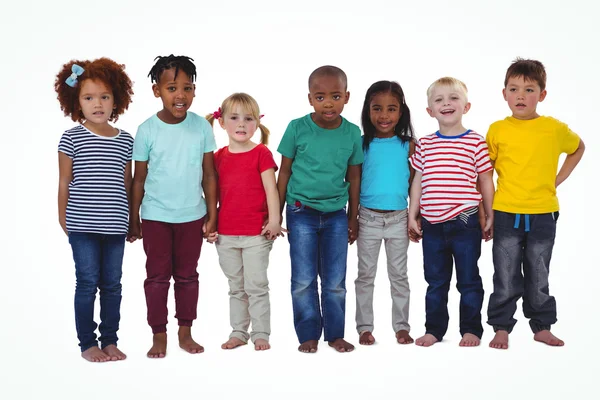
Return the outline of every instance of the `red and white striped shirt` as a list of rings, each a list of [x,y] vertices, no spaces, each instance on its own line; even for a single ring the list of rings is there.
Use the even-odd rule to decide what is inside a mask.
[[[440,223],[452,219],[465,210],[479,205],[482,196],[476,189],[477,175],[492,170],[487,145],[483,137],[470,129],[460,135],[451,137],[439,135],[439,131],[419,139],[414,154],[410,157],[410,162],[414,169],[422,173],[422,193],[420,201],[421,215],[431,223]]]

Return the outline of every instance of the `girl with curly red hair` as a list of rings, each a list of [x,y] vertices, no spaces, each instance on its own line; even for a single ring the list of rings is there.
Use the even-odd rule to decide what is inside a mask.
[[[131,81],[124,70],[125,66],[104,57],[94,60],[73,60],[63,65],[55,80],[55,88],[63,114],[79,124],[63,133],[58,146],[59,170],[58,210],[60,224],[72,247],[76,275],[75,304],[75,319],[77,334],[83,358],[92,362],[116,361],[127,358],[117,347],[117,335],[120,317],[122,263],[128,225],[129,196],[132,179],[131,163],[134,140],[130,134],[111,125],[128,108],[133,94]],[[100,336],[97,341],[95,332],[97,325],[94,321],[94,308],[96,289],[100,289]]]

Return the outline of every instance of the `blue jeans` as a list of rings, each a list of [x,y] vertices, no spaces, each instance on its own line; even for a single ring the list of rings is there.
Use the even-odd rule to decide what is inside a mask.
[[[69,241],[72,248],[76,274],[76,287],[74,300],[76,329],[80,347],[82,352],[98,344],[95,332],[97,325],[94,320],[94,306],[97,288],[100,288],[100,316],[101,322],[99,328],[100,335],[99,340],[103,348],[109,345],[116,344],[118,339],[117,334],[120,318],[121,288],[122,264],[126,235],[69,232]]]
[[[426,333],[431,334],[441,341],[447,330],[449,317],[447,306],[449,289],[453,270],[453,259],[456,266],[457,282],[457,288],[461,295],[460,300],[460,334],[470,333],[481,338],[483,331],[481,320],[481,312],[484,294],[481,278],[479,274],[478,262],[481,252],[481,244],[482,236],[477,213],[469,216],[466,224],[460,219],[434,224],[422,219],[424,268],[425,278],[428,284],[426,295]]]
[[[494,234],[493,249],[494,275],[493,279],[494,290],[490,297],[488,307],[488,324],[493,325],[494,331],[504,330],[510,333],[516,323],[514,316],[519,298],[523,297],[523,312],[525,317],[530,319],[529,324],[534,333],[544,330],[550,330],[551,325],[557,321],[556,302],[553,296],[549,296],[549,268],[555,237],[558,212],[532,215],[518,215],[494,210]]]
[[[287,205],[286,214],[292,272],[291,277],[291,288],[295,329],[300,344],[310,340],[319,340],[324,329],[324,340],[329,341],[344,337],[345,321],[346,275],[348,240],[348,223],[345,209],[328,213],[307,208],[303,206]],[[317,283],[317,275],[321,281],[320,305]]]

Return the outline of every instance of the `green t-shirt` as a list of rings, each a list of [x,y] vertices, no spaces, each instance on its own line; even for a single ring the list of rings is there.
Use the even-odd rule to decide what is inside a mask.
[[[278,152],[288,158],[293,159],[292,166],[292,174],[288,183],[286,200],[287,204],[293,204],[297,201],[305,205],[324,212],[332,212],[342,209],[348,201],[348,190],[349,184],[345,180],[348,165],[360,165],[363,161],[363,155],[361,139],[361,133],[359,127],[343,118],[340,126],[335,129],[325,129],[320,127],[313,122],[310,114],[290,122],[278,147]]]

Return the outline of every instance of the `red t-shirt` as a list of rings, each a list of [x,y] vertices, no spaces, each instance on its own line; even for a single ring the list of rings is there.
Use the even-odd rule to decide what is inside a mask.
[[[264,144],[259,144],[249,152],[239,153],[231,153],[227,146],[220,149],[214,154],[214,162],[218,177],[219,204],[218,223],[218,233],[225,235],[255,236],[261,234],[263,223],[267,220],[268,212],[265,189],[262,182],[261,173],[271,168],[278,169],[270,150]]]

